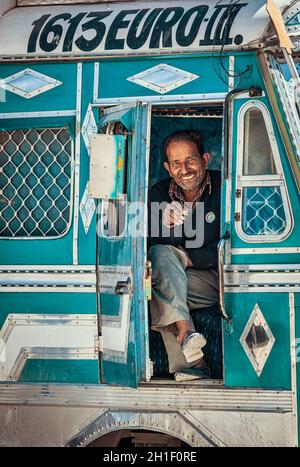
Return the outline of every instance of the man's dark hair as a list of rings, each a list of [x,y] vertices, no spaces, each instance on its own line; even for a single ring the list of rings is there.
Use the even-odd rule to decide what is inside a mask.
[[[163,147],[164,153],[167,158],[167,149],[170,144],[182,141],[194,143],[196,146],[201,157],[205,152],[202,136],[196,131],[192,130],[184,130],[182,131],[177,131],[168,136],[164,142]]]

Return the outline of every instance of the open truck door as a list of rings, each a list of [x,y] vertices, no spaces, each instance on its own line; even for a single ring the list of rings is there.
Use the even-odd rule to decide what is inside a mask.
[[[100,358],[100,380],[104,383],[136,387],[140,381],[147,379],[146,370],[149,361],[148,340],[148,326],[147,297],[149,293],[149,278],[147,279],[147,209],[146,205],[148,160],[148,122],[150,122],[148,105],[137,103],[100,110],[99,133],[92,136],[91,145],[90,188],[90,197],[98,199],[97,214],[97,285],[99,326],[101,347]]]

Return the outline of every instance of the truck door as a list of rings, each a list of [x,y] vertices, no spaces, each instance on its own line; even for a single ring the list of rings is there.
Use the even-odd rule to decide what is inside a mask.
[[[290,389],[290,317],[289,292],[297,283],[296,264],[299,260],[299,205],[296,187],[283,143],[269,102],[264,93],[253,98],[247,92],[238,94],[233,98],[231,107],[232,137],[229,146],[228,170],[225,176],[226,202],[223,211],[230,234],[230,238],[227,242],[227,250],[225,272],[225,300],[226,312],[232,317],[232,326],[226,326],[224,351],[225,355],[225,384],[231,386],[274,388],[277,387]]]
[[[103,383],[135,387],[141,381],[146,379],[146,363],[148,359],[148,328],[146,279],[147,243],[147,211],[146,207],[148,162],[148,136],[149,107],[139,102],[137,105],[123,105],[100,111],[101,115],[99,123],[100,133],[92,137],[91,148],[90,183],[90,195],[97,199],[97,243],[98,309],[102,349],[100,356],[100,378]]]

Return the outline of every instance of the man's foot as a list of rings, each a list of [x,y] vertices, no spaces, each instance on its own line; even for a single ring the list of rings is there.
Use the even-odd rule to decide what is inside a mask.
[[[206,345],[206,340],[203,335],[193,330],[187,330],[185,338],[181,346],[182,351],[188,363],[194,362],[201,359],[203,357],[203,353],[201,349]]]
[[[175,380],[178,382],[190,381],[200,379],[206,379],[210,378],[210,371],[208,367],[206,366],[207,367],[195,368],[189,368],[181,370],[175,373],[174,376]]]

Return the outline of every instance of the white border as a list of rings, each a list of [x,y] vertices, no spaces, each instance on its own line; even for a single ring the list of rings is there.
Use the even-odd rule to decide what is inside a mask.
[[[76,111],[74,110],[65,110],[63,111],[48,111],[26,112],[16,112],[0,113],[0,119],[13,119],[20,118],[18,119],[33,118],[53,117],[76,116]]]
[[[233,55],[229,56],[229,73],[228,80],[229,92],[230,92],[234,89],[235,85],[235,57],[236,56]]]
[[[95,62],[94,65],[94,80],[93,97],[93,101],[96,102],[99,96],[100,78],[100,64],[99,62]]]
[[[74,172],[75,170],[74,178],[75,176],[74,185],[74,213],[73,236],[73,264],[78,264],[78,241],[79,219],[79,208],[80,200],[79,202],[80,179],[80,160],[81,138],[81,109],[82,87],[82,63],[77,63],[77,79],[76,112],[76,127],[75,150],[75,157]]]
[[[294,226],[294,220],[286,185],[278,147],[272,123],[268,109],[265,104],[260,101],[252,100],[244,104],[239,111],[238,117],[238,127],[237,156],[236,167],[237,171],[236,176],[236,189],[247,187],[269,186],[276,187],[280,187],[286,219],[286,229],[279,235],[255,235],[251,236],[246,234],[242,227],[242,219],[243,197],[235,198],[235,203],[236,207],[235,212],[240,214],[240,221],[235,221],[235,229],[240,239],[247,243],[266,243],[281,242],[289,236]],[[256,175],[250,176],[243,176],[244,144],[244,130],[245,116],[247,111],[254,108],[260,110],[264,118],[269,139],[273,154],[277,175],[266,175],[260,176]]]

